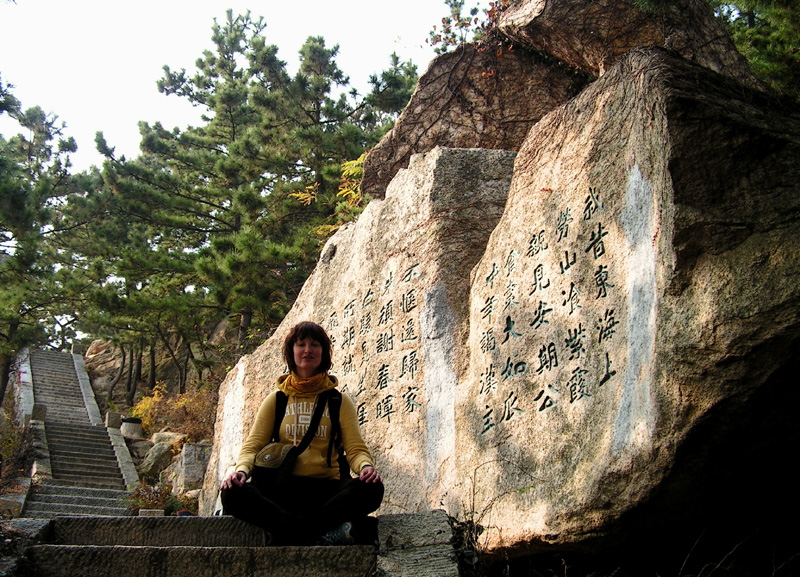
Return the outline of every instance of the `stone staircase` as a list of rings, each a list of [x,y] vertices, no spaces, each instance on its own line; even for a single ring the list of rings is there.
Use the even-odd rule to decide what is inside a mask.
[[[56,517],[38,528],[38,534],[30,536],[40,543],[27,548],[26,553],[9,574],[18,577],[217,577],[251,576],[268,577],[361,577],[372,575],[390,577],[459,577],[448,518],[442,510],[409,515],[386,515],[378,518],[378,547],[367,545],[340,547],[265,547],[263,531],[231,517],[138,517],[116,518]]]
[[[102,424],[95,401],[79,356],[62,352],[35,350],[28,357],[33,385],[34,411],[42,422],[32,421],[32,428],[41,438],[39,444],[42,454],[37,460],[37,482],[30,488],[21,516],[31,518],[49,518],[59,515],[121,516],[127,514],[124,500],[127,495],[125,479],[118,464],[119,440],[116,449],[110,432]]]

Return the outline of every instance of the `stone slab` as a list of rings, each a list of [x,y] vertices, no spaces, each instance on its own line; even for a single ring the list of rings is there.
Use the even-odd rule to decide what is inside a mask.
[[[38,545],[27,549],[28,569],[34,574],[56,577],[107,577],[111,575],[119,577],[229,577],[246,575],[254,577],[349,577],[367,575],[375,565],[375,550],[371,547],[287,547],[283,548],[167,547],[140,547],[120,546],[98,547],[61,545]]]

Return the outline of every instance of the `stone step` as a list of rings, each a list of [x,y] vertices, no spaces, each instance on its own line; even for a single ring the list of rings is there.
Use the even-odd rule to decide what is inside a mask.
[[[84,403],[80,391],[71,391],[65,392],[63,396],[45,395],[34,390],[34,397],[38,405],[46,407],[49,413],[58,412],[65,413],[71,411],[76,411],[81,412],[85,410]]]
[[[56,374],[74,374],[74,360],[70,357],[64,357],[55,362],[51,361],[42,362],[42,360],[34,357],[33,370],[38,373],[51,375]]]
[[[109,437],[106,431],[102,430],[97,432],[91,432],[79,430],[73,432],[63,429],[55,429],[52,425],[48,428],[46,423],[46,432],[48,439],[69,441],[74,440],[83,440],[91,442],[99,442],[110,443]],[[61,426],[64,427],[63,423]]]
[[[48,435],[48,446],[53,447],[57,450],[68,452],[90,452],[96,450],[100,450],[107,449],[112,450],[111,439],[99,440],[70,440],[58,438],[53,438]]]
[[[49,389],[54,390],[64,385],[77,386],[78,382],[77,374],[73,366],[71,369],[57,372],[53,371],[46,371],[38,370],[34,367],[32,373],[34,380],[34,386],[44,390]]]
[[[119,480],[121,483],[123,479],[118,467],[99,467],[88,464],[77,463],[69,465],[55,464],[51,461],[51,468],[54,478],[70,475],[78,475],[98,479]]]
[[[86,438],[76,437],[71,439],[66,437],[56,436],[47,433],[48,446],[69,447],[75,447],[71,450],[66,448],[66,452],[86,452],[90,453],[97,449],[112,449],[113,445],[108,437],[102,438]]]
[[[34,394],[37,405],[44,408],[45,412],[45,422],[54,420],[53,417],[57,415],[61,419],[72,416],[82,419],[81,424],[89,424],[85,419],[88,414],[82,402],[71,404],[60,401],[48,401],[44,402],[40,401],[40,397]]]
[[[76,487],[80,487],[104,489],[125,490],[124,482],[121,478],[117,480],[112,479],[88,477],[85,475],[59,474],[52,477],[47,484],[63,485]]]
[[[33,375],[34,379],[38,379],[38,382],[34,382],[34,386],[43,390],[56,390],[63,386],[78,386],[78,381],[76,373],[74,369],[69,372],[58,373],[50,372],[45,372],[33,369]]]
[[[93,435],[96,434],[102,434],[108,436],[105,427],[88,425],[78,426],[58,424],[54,424],[49,428],[56,432],[81,433],[85,433]]]
[[[88,412],[83,409],[71,411],[51,411],[48,409],[46,414],[45,423],[46,426],[58,423],[74,425],[85,425],[89,423]]]
[[[104,452],[100,454],[95,452],[77,453],[56,452],[50,451],[50,462],[62,465],[69,465],[72,463],[80,463],[84,465],[93,465],[99,467],[116,467],[117,463],[113,452]]]
[[[116,459],[113,450],[105,449],[94,451],[72,451],[50,450],[51,460],[59,463],[82,462],[87,464],[98,463],[104,463],[111,464],[116,463]]]
[[[51,460],[59,463],[68,465],[72,463],[99,464],[103,463],[110,464],[116,464],[116,459],[113,450],[108,448],[99,448],[95,450],[82,450],[78,449],[69,451],[51,448],[50,452]]]
[[[64,363],[61,363],[57,366],[51,363],[44,363],[34,360],[33,367],[33,374],[41,377],[58,378],[67,378],[75,376],[74,362],[72,358],[67,358]]]
[[[78,424],[76,425],[60,423],[50,423],[47,427],[47,433],[59,436],[75,436],[95,438],[108,438],[108,431],[103,427],[93,427],[88,424]]]
[[[37,402],[45,403],[64,403],[70,405],[82,405],[83,402],[80,389],[76,382],[74,388],[55,390],[51,387],[34,387],[34,392],[37,398]]]
[[[64,385],[72,385],[77,386],[78,381],[74,368],[60,372],[38,370],[34,368],[32,372],[34,380],[38,379],[38,385],[35,381],[34,385],[44,389],[56,389]]]
[[[82,411],[85,409],[80,390],[70,391],[65,391],[59,395],[47,394],[34,390],[34,398],[39,405],[46,406],[49,412],[60,411],[64,412],[71,411]]]
[[[87,412],[86,416],[64,415],[56,415],[49,417],[45,420],[45,424],[51,424],[55,422],[63,423],[80,425],[81,424],[85,424],[89,422],[88,414]]]
[[[64,545],[114,545],[137,546],[189,546],[212,547],[255,547],[264,545],[264,532],[257,527],[230,516],[209,517],[112,517],[96,520],[92,519],[63,517],[55,520],[51,526],[51,542]]]
[[[53,415],[52,417],[48,417],[45,421],[45,426],[56,422],[70,424],[80,425],[84,424],[89,423],[88,412],[86,416],[64,415]]]
[[[18,527],[30,534],[32,542],[41,543],[26,549],[26,556],[14,569],[14,575],[30,577],[107,577],[218,577],[256,575],[260,577],[362,577],[366,575],[400,576],[455,577],[459,575],[450,524],[445,511],[438,510],[418,514],[382,516],[378,518],[378,546],[366,545],[339,547],[287,547],[265,546],[264,533],[256,527],[230,517],[102,517],[56,516],[44,525],[31,525],[32,519]]]
[[[129,492],[123,490],[101,489],[52,484],[40,484],[33,487],[31,495],[57,495],[68,496],[91,497],[95,498],[125,500]]]
[[[257,575],[261,577],[291,577],[306,576],[353,577],[367,575],[375,565],[377,556],[375,548],[370,546],[329,547],[167,547],[39,545],[27,549],[29,575],[53,577],[109,577],[240,577],[246,575]]]
[[[95,452],[74,452],[50,451],[51,463],[55,463],[58,466],[71,466],[77,464],[88,466],[96,465],[102,467],[102,465],[110,466],[111,465],[116,466],[117,464],[113,451],[104,450]]]
[[[102,437],[96,437],[92,438],[88,437],[71,437],[59,434],[52,435],[48,431],[46,434],[49,445],[69,446],[72,445],[90,448],[112,447],[111,442],[108,436]]]
[[[46,395],[34,391],[34,396],[37,403],[47,407],[47,411],[60,411],[65,412],[77,410],[81,411],[85,409],[83,400],[81,396],[81,392],[78,390],[76,391],[67,391],[62,395],[57,396],[48,394]]]
[[[99,457],[105,459],[114,459],[115,453],[110,440],[104,443],[83,441],[70,442],[60,441],[52,441],[48,436],[48,445],[51,455],[60,455],[69,458],[80,458],[81,456],[92,457]]]
[[[97,479],[100,480],[117,480],[122,481],[122,476],[118,468],[111,468],[105,467],[101,468],[88,465],[76,464],[77,465],[57,466],[51,467],[54,478],[65,477],[71,475]]]
[[[90,507],[116,507],[127,508],[128,504],[126,498],[129,495],[123,491],[119,491],[120,495],[113,497],[100,497],[95,495],[87,494],[80,495],[66,494],[58,492],[50,493],[35,493],[29,496],[27,502],[30,503],[47,503],[63,505],[84,505]]]
[[[80,505],[90,507],[113,508],[127,509],[127,501],[123,498],[100,498],[88,496],[67,495],[55,494],[38,494],[28,498],[27,503],[47,504],[56,505]]]
[[[77,376],[74,368],[68,371],[66,370],[62,372],[42,371],[34,368],[32,374],[34,381],[34,386],[43,390],[55,390],[65,385],[70,386],[77,386],[78,382]]]
[[[88,518],[105,516],[112,517],[116,517],[125,515],[129,513],[126,507],[114,506],[91,506],[76,504],[64,504],[42,503],[34,501],[35,502],[27,502],[22,512],[22,516],[28,518],[53,518],[66,515],[70,516],[79,515],[83,515]]]

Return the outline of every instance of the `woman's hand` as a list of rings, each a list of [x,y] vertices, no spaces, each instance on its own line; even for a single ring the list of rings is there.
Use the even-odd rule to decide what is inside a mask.
[[[378,472],[374,467],[370,466],[366,466],[361,469],[359,479],[365,482],[370,483],[377,483],[382,482],[382,478]]]
[[[245,482],[247,478],[246,474],[242,471],[235,471],[226,477],[223,481],[221,485],[221,489],[230,489],[234,486],[241,487]]]

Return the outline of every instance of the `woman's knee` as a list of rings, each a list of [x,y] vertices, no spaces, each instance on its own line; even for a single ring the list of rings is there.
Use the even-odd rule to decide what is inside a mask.
[[[370,512],[376,510],[380,505],[383,499],[385,489],[382,482],[365,482],[359,479],[353,479],[354,487],[359,496],[359,499]]]

